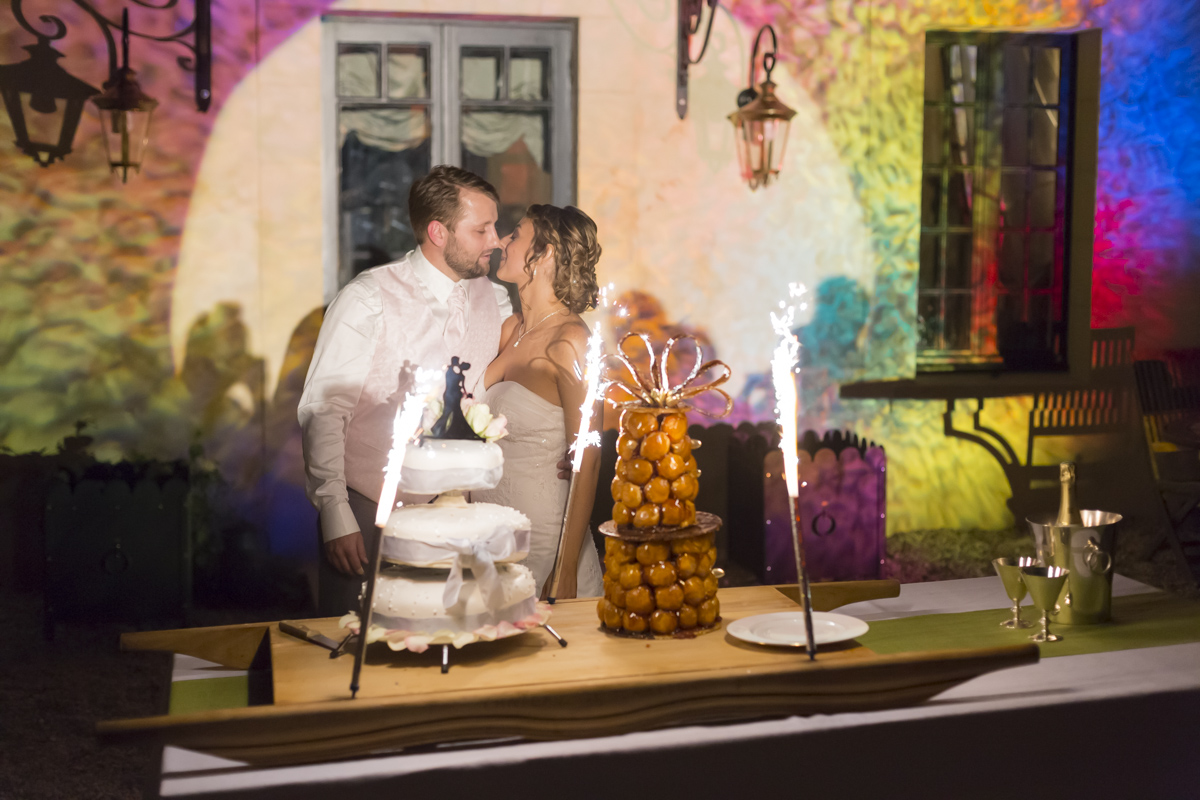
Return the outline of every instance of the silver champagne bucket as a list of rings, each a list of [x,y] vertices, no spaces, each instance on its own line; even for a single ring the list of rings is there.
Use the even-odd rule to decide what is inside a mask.
[[[1102,623],[1111,620],[1112,574],[1116,526],[1122,519],[1122,514],[1089,509],[1081,511],[1083,525],[1054,526],[1055,513],[1037,515],[1027,518],[1034,537],[1039,565],[1064,567],[1070,572],[1053,615],[1058,622],[1073,625]]]

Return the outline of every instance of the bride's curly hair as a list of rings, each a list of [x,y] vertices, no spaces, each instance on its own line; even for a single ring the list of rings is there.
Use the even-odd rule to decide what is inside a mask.
[[[533,225],[533,239],[527,254],[525,269],[529,271],[532,264],[545,255],[547,247],[553,248],[556,265],[553,287],[556,296],[573,313],[578,314],[597,306],[599,289],[595,268],[602,251],[598,239],[596,223],[586,214],[572,205],[562,208],[546,204],[536,204],[530,206],[524,215]]]

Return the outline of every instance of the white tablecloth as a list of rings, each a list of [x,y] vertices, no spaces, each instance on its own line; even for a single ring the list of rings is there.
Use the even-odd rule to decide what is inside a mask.
[[[261,769],[172,747],[164,748],[160,791],[164,797],[351,798],[407,798],[419,791],[436,797],[671,798],[813,797],[1096,798],[1200,798],[1200,645],[1194,644],[1044,659],[1037,664],[983,675],[915,707],[876,712],[823,715],[723,725],[686,727],[594,739],[539,743],[507,742],[422,748],[412,752],[308,766]],[[860,603],[837,610],[866,621],[1006,607],[1007,602],[997,577],[904,585],[898,598]],[[193,658],[176,656],[175,680],[230,673]],[[1135,594],[1153,589],[1117,575],[1113,594]]]

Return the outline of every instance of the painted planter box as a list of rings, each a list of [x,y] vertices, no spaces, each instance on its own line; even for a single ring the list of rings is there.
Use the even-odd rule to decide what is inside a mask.
[[[802,437],[799,449],[800,506],[799,523],[803,532],[810,580],[819,581],[879,579],[885,551],[886,495],[886,457],[883,448],[843,431],[828,432],[820,439],[810,430]],[[773,449],[764,460],[764,537],[765,579],[771,583],[794,583],[797,579],[781,450]]]

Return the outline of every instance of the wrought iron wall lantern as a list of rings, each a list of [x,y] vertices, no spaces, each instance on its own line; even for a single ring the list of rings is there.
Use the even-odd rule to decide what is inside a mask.
[[[741,92],[737,97],[738,110],[728,116],[735,129],[735,143],[740,173],[752,191],[767,185],[777,177],[783,161],[791,121],[796,112],[775,96],[776,84],[771,81],[771,73],[776,63],[777,39],[773,26],[765,25],[757,33],[750,62],[749,87]],[[678,0],[677,64],[677,86],[676,109],[680,120],[686,117],[688,103],[687,84],[689,66],[700,62],[706,52],[712,32],[712,26],[719,0]],[[761,57],[766,79],[755,89],[759,58],[759,47],[765,32],[770,32],[771,46]],[[699,54],[693,59],[691,55],[691,39],[700,31],[705,6],[709,8],[703,41]]]
[[[122,10],[122,65],[104,85],[104,94],[92,100],[99,110],[111,171],[121,170],[122,182],[126,182],[129,169],[140,170],[145,147],[148,142],[152,114],[159,102],[143,93],[135,77],[135,72],[128,66],[129,52],[128,11]]]
[[[750,86],[739,94],[737,100],[739,108],[728,116],[735,129],[735,142],[741,175],[752,190],[768,185],[778,174],[784,157],[791,121],[796,112],[777,98],[775,94],[776,85],[771,80],[771,74],[776,62],[777,41],[774,29],[769,25],[764,25],[757,34],[750,62]],[[754,87],[757,73],[758,51],[764,32],[771,33],[771,48],[762,57],[765,78],[756,91]]]
[[[66,72],[56,61],[63,56],[49,44],[66,36],[67,27],[57,16],[40,15],[39,22],[54,29],[45,33],[29,23],[22,10],[23,0],[11,0],[12,14],[20,26],[38,38],[36,44],[25,47],[31,58],[18,64],[0,65],[0,94],[13,127],[17,147],[44,168],[71,152],[84,101],[92,96],[100,112],[112,171],[121,171],[124,182],[130,168],[139,169],[149,131],[150,114],[158,102],[142,93],[127,62],[130,35],[155,42],[179,43],[193,54],[176,59],[181,68],[195,73],[195,97],[198,110],[206,113],[211,102],[211,0],[195,0],[195,17],[185,28],[169,36],[156,36],[129,30],[127,9],[123,11],[121,25],[111,21],[84,0],[71,0],[95,21],[108,43],[109,78],[102,93]],[[138,6],[158,12],[176,7],[179,0],[131,0]],[[122,65],[118,67],[115,33],[118,29],[122,35]]]

